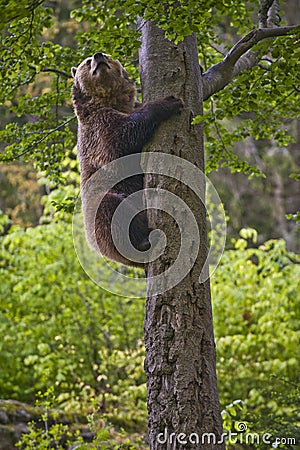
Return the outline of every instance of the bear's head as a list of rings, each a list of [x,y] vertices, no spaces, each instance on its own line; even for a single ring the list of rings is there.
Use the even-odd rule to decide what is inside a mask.
[[[71,71],[74,79],[73,90],[73,99],[76,106],[76,100],[80,102],[82,107],[85,102],[90,103],[91,101],[95,103],[100,107],[109,107],[128,114],[134,110],[136,99],[136,90],[133,82],[129,77],[126,71],[119,61],[111,59],[109,55],[99,52],[90,57],[86,58],[77,68],[72,67]]]

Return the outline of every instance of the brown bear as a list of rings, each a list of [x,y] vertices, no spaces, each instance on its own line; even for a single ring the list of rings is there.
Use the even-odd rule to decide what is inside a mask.
[[[132,266],[144,266],[142,262],[131,259],[130,254],[122,255],[117,249],[112,234],[112,220],[117,207],[123,202],[127,202],[126,209],[131,210],[133,218],[129,228],[129,239],[134,248],[140,251],[146,251],[150,246],[146,212],[140,209],[135,213],[136,206],[127,197],[135,192],[143,190],[143,174],[141,170],[134,175],[117,182],[111,189],[107,190],[101,184],[101,179],[95,177],[95,173],[116,159],[133,154],[141,154],[143,147],[151,138],[161,122],[180,112],[183,106],[182,101],[172,96],[149,103],[141,107],[137,102],[135,86],[120,62],[112,59],[107,55],[99,52],[86,59],[76,68],[72,67],[72,75],[74,79],[72,94],[73,103],[78,120],[78,137],[77,148],[81,173],[81,192],[85,230],[88,243],[100,253],[110,259]],[[89,214],[91,202],[97,191],[101,193],[101,202],[96,208],[96,214]],[[117,220],[115,226],[114,231],[120,239],[128,231],[121,220]],[[89,180],[96,180],[89,187]]]

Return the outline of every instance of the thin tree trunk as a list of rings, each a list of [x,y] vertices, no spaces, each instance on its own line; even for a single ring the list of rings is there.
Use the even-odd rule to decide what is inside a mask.
[[[162,198],[158,194],[155,208],[147,210],[151,228],[163,230],[167,237],[167,246],[161,257],[147,266],[147,294],[145,328],[145,338],[146,352],[145,369],[147,378],[150,450],[187,449],[226,449],[222,439],[222,424],[218,397],[215,362],[215,348],[213,332],[210,290],[208,274],[203,277],[207,280],[199,283],[199,277],[207,257],[207,239],[205,207],[193,190],[176,180],[156,174],[165,172],[165,161],[160,154],[165,153],[174,156],[174,165],[169,168],[179,174],[185,171],[185,159],[203,171],[204,165],[203,134],[202,125],[191,126],[192,117],[201,113],[202,97],[201,75],[198,62],[196,36],[190,36],[177,46],[164,39],[164,33],[151,22],[141,22],[142,44],[140,55],[141,77],[144,102],[171,95],[183,98],[185,109],[181,115],[170,120],[161,126],[147,150],[158,153],[158,163],[153,174],[146,174],[146,188],[160,188],[179,196],[191,210],[198,224],[200,248],[197,254],[197,259],[190,272],[173,288],[161,293],[154,278],[158,273],[166,273],[166,269],[172,267],[180,247],[181,237],[171,218],[159,210],[165,208]],[[189,235],[185,245],[185,255],[193,254],[197,236]],[[178,211],[184,225],[182,232],[189,233],[189,219],[185,219],[185,211]],[[200,174],[199,180],[194,180],[202,189],[201,195],[204,199],[205,181]],[[150,171],[152,167],[145,167]]]

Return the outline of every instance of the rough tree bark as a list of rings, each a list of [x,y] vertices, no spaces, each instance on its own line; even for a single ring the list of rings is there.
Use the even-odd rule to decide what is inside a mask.
[[[156,274],[164,271],[173,264],[180,245],[180,234],[172,222],[159,210],[165,208],[158,198],[156,209],[148,210],[150,226],[164,231],[168,240],[168,244],[162,256],[148,266],[147,294],[145,328],[146,359],[145,364],[148,392],[149,432],[150,446],[152,450],[165,449],[225,449],[224,443],[215,444],[214,440],[221,440],[222,426],[217,388],[215,360],[215,348],[213,332],[209,280],[199,284],[199,276],[207,256],[206,214],[204,205],[188,187],[162,175],[148,174],[146,178],[146,188],[157,188],[166,190],[180,196],[191,209],[197,221],[200,235],[201,250],[191,271],[177,286],[161,294],[156,294],[156,287],[152,277]],[[161,126],[152,143],[150,150],[183,158],[203,170],[204,166],[203,133],[201,125],[191,126],[191,118],[202,111],[202,95],[201,76],[198,61],[196,36],[190,36],[177,46],[163,38],[165,33],[150,22],[141,22],[142,44],[140,54],[141,79],[144,102],[170,95],[174,95],[183,99],[185,106],[183,113]],[[194,244],[193,236],[189,236],[191,248],[185,250],[190,253]],[[200,178],[199,185],[205,190],[204,180]],[[180,163],[177,159],[176,171],[181,172]]]

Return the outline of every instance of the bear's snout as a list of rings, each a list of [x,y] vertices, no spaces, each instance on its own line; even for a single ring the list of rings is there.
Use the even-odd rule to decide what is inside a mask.
[[[93,75],[95,75],[100,67],[104,65],[105,66],[109,69],[110,69],[110,65],[108,63],[106,55],[100,52],[98,52],[93,55],[92,63]]]
[[[104,53],[98,52],[94,54],[93,57],[96,61],[97,60],[104,58],[106,56],[103,54]]]

